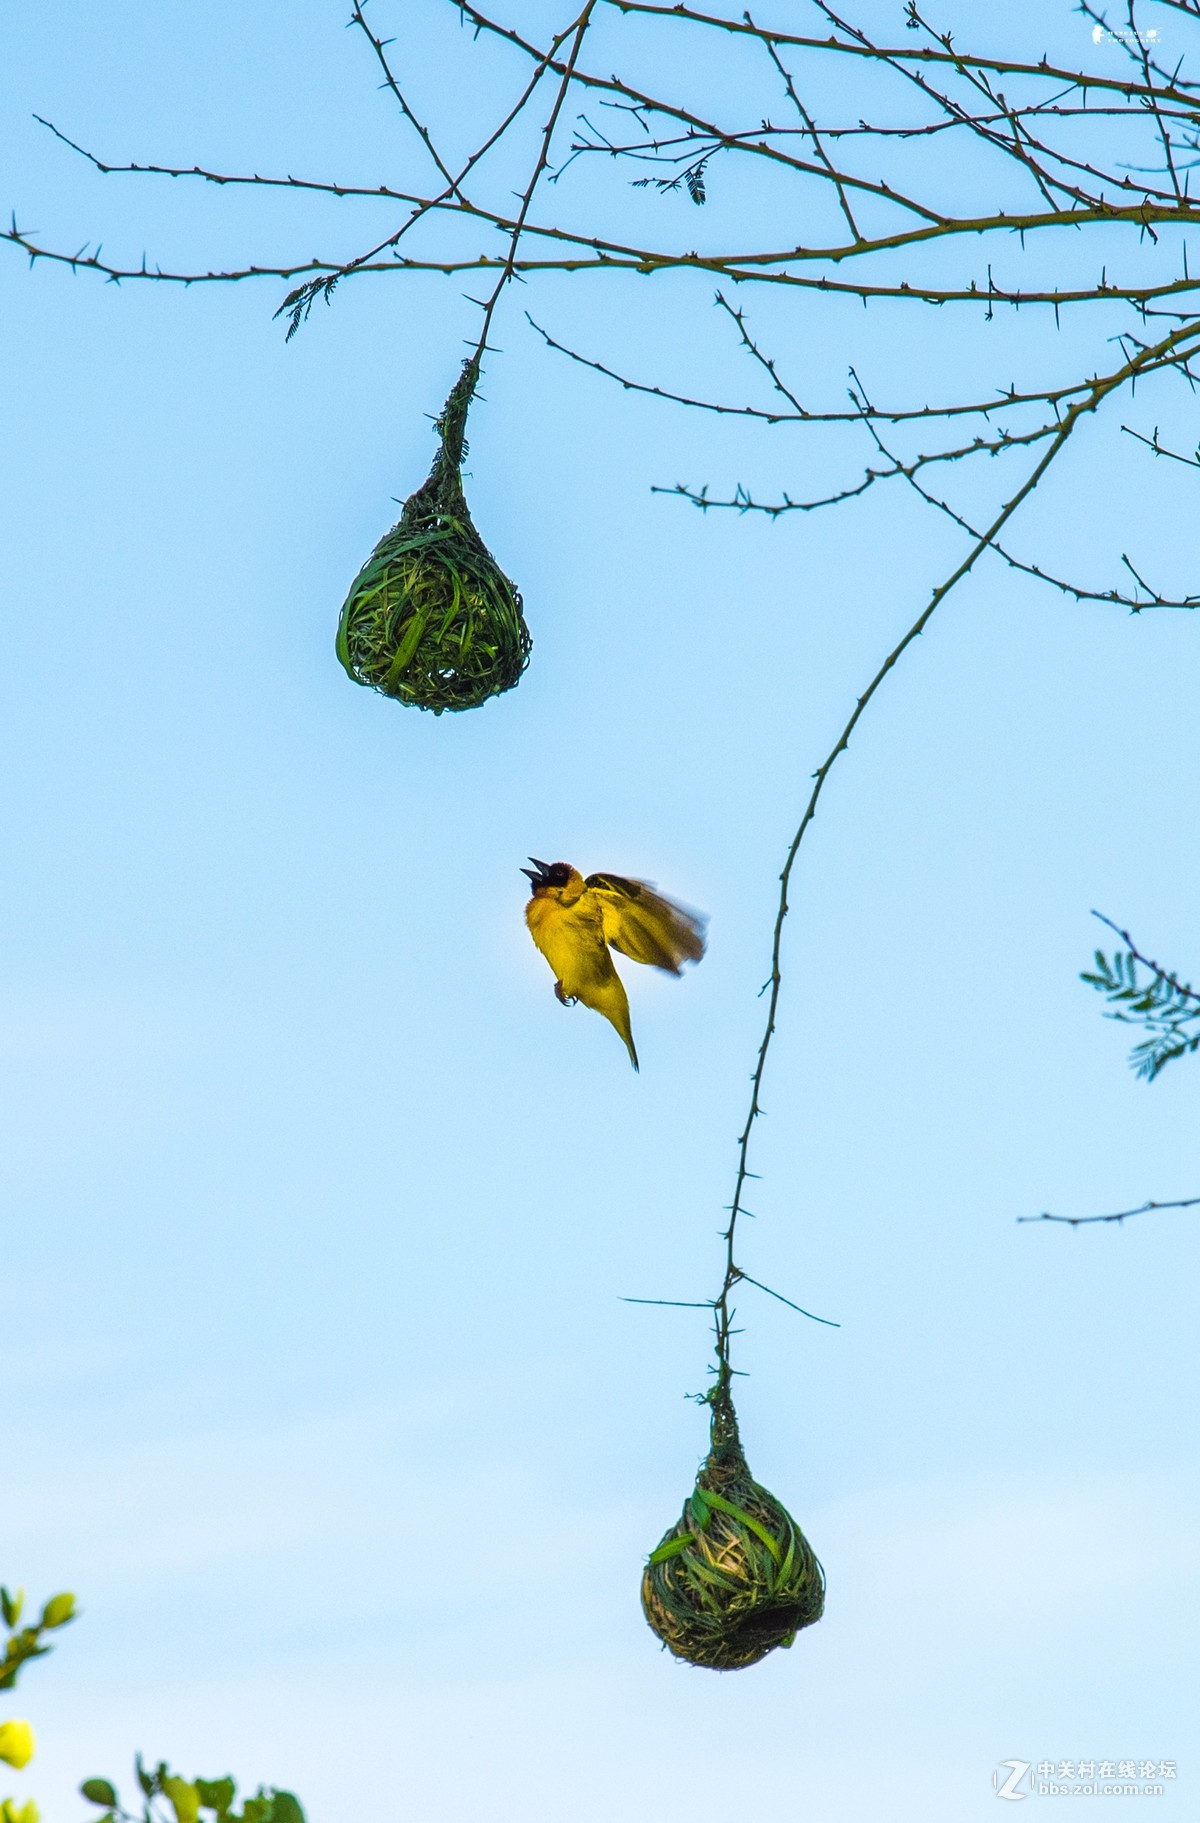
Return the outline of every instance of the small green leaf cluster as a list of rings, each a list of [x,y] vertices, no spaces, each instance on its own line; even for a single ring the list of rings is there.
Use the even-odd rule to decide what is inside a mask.
[[[1140,973],[1141,960],[1132,950],[1115,951],[1110,959],[1103,951],[1096,950],[1094,970],[1081,973],[1081,980],[1106,996],[1110,1007],[1105,1017],[1140,1026],[1146,1035],[1130,1052],[1130,1064],[1140,1078],[1153,1081],[1169,1063],[1200,1048],[1200,993],[1167,971],[1147,964],[1145,977]]]
[[[134,1812],[124,1809],[115,1786],[105,1778],[90,1778],[81,1785],[81,1794],[92,1803],[103,1807],[103,1814],[92,1823],[200,1823],[202,1813],[220,1823],[305,1823],[303,1808],[292,1793],[260,1786],[254,1795],[243,1798],[241,1808],[233,1808],[238,1791],[232,1777],[186,1780],[171,1772],[165,1761],[148,1770],[138,1756],[134,1767],[141,1793],[142,1809]],[[164,1799],[171,1809],[167,1812],[156,1800]]]
[[[89,1778],[80,1787],[83,1797],[104,1811],[93,1823],[201,1823],[201,1813],[219,1823],[306,1823],[303,1808],[292,1793],[262,1786],[235,1810],[236,1786],[232,1778],[186,1780],[171,1772],[165,1761],[148,1771],[139,1755],[134,1765],[143,1803],[140,1812],[125,1811],[113,1783],[103,1778]],[[0,1613],[9,1636],[0,1663],[0,1690],[14,1687],[24,1663],[51,1650],[42,1640],[43,1634],[68,1624],[76,1615],[76,1597],[71,1593],[58,1593],[46,1602],[36,1623],[21,1628],[25,1592],[0,1586]],[[24,1721],[0,1722],[0,1758],[21,1770],[34,1755],[33,1729]],[[40,1813],[34,1800],[0,1799],[0,1823],[40,1823]]]
[[[75,1596],[66,1592],[51,1597],[44,1605],[37,1621],[24,1627],[20,1625],[25,1603],[24,1591],[0,1586],[0,1616],[8,1633],[0,1663],[0,1690],[14,1689],[22,1668],[28,1661],[51,1650],[43,1641],[43,1635],[67,1624],[75,1616]],[[33,1731],[26,1721],[9,1720],[0,1722],[0,1759],[19,1770],[23,1769],[34,1755],[35,1745]],[[39,1823],[40,1813],[32,1798],[21,1803],[15,1798],[0,1799],[0,1823]]]
[[[35,1802],[31,1799],[20,1805],[16,1799],[10,1798],[0,1802],[0,1823],[40,1823],[40,1812]]]
[[[712,149],[673,178],[644,178],[632,180],[632,187],[648,187],[652,185],[662,193],[677,191],[684,186],[693,203],[702,206],[707,200],[705,177],[706,166],[713,154]]]
[[[43,1634],[67,1624],[75,1617],[75,1596],[70,1593],[61,1593],[52,1597],[46,1602],[36,1623],[21,1628],[20,1622],[24,1607],[24,1591],[19,1589],[14,1594],[0,1585],[0,1610],[8,1635],[3,1655],[0,1659],[0,1690],[14,1688],[21,1669],[26,1662],[51,1650],[50,1646],[42,1641]]]

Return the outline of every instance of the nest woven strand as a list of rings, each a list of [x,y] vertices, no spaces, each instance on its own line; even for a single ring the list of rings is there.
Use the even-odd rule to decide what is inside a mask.
[[[467,412],[479,378],[478,358],[468,360],[435,425],[441,444],[428,479],[406,502],[399,522],[381,540],[353,583],[341,612],[336,651],[350,678],[395,700],[435,712],[469,709],[516,685],[528,661],[531,646],[519,592],[495,562],[472,523],[461,478]]]
[[[797,1632],[821,1618],[825,1595],[824,1571],[800,1529],[780,1502],[752,1479],[743,1452],[727,1380],[723,1375],[712,1393],[711,1447],[680,1518],[651,1554],[642,1577],[642,1606],[650,1627],[673,1655],[694,1665],[721,1671],[752,1666],[777,1647],[790,1647]]]

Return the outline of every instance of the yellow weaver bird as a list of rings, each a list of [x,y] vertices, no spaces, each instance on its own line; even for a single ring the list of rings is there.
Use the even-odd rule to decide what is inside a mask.
[[[631,1029],[627,994],[610,955],[611,948],[634,960],[679,976],[684,961],[696,962],[703,956],[705,919],[658,894],[648,883],[599,872],[584,878],[576,868],[564,862],[548,864],[531,857],[534,869],[521,869],[533,885],[524,916],[531,936],[555,975],[555,995],[564,1006],[579,1001],[606,1017],[625,1041],[635,1072],[639,1067]]]

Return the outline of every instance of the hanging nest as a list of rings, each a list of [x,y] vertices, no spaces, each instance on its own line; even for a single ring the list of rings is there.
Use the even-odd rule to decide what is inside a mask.
[[[821,1618],[825,1598],[824,1572],[801,1530],[780,1502],[751,1478],[742,1448],[727,1379],[722,1375],[710,1396],[712,1407],[711,1447],[681,1516],[649,1557],[642,1579],[641,1600],[648,1624],[671,1653],[693,1665],[731,1671],[756,1663],[777,1647],[790,1647],[797,1632]]]
[[[468,360],[436,424],[441,445],[426,483],[406,501],[400,521],[381,540],[355,580],[340,614],[336,652],[351,678],[398,701],[435,712],[470,709],[517,685],[532,648],[519,592],[496,564],[472,523],[461,480],[467,411],[479,377],[478,359]]]

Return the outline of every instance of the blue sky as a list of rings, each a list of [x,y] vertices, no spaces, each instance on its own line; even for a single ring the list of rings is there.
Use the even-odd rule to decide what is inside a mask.
[[[679,1509],[702,1452],[705,1316],[620,1299],[711,1296],[760,1018],[777,872],[814,771],[871,673],[963,547],[900,494],[781,524],[697,512],[649,490],[680,481],[798,494],[861,468],[861,450],[670,410],[552,355],[522,318],[640,375],[745,398],[753,385],[701,282],[553,276],[505,299],[472,428],[467,490],[482,534],[523,591],[536,649],[520,689],[468,716],[421,717],[349,685],[332,652],[338,607],[357,568],[432,458],[431,427],[477,317],[455,279],[349,283],[288,347],[272,315],[284,288],[113,287],[7,255],[0,265],[5,346],[4,932],[0,955],[4,1224],[4,1580],[79,1591],[83,1617],[13,1700],[39,1731],[39,1758],[9,1786],[69,1820],[82,1776],[123,1774],[134,1752],[296,1789],[315,1823],[362,1817],[728,1823],[754,1805],[813,1823],[955,1823],[992,1813],[991,1769],[1007,1758],[1174,1757],[1181,1780],[1159,1803],[1183,1816],[1196,1755],[1196,1220],[1186,1212],[1082,1231],[1016,1225],[1043,1207],[1076,1214],[1200,1192],[1193,1064],[1146,1089],[1125,1068],[1126,1037],[1080,984],[1102,907],[1185,972],[1200,969],[1191,829],[1200,745],[1192,704],[1200,631],[1190,618],[1075,605],[989,563],[952,599],[879,698],[832,782],[798,871],[745,1268],[842,1327],[818,1328],[747,1290],[739,1407],[752,1468],[795,1512],[828,1570],[826,1619],[753,1672],[714,1677],[661,1656],[638,1610],[639,1565]],[[419,167],[358,40],[333,6],[54,6],[0,26],[4,204],[53,243],[195,264],[356,248],[375,215],[92,173],[34,123],[34,110],[104,156],[400,181]],[[628,971],[641,1077],[601,1019],[563,1012],[521,922],[529,853],[646,877],[711,915],[709,956],[680,983]],[[878,392],[1069,372],[1104,340],[1032,320],[851,312],[762,295],[746,305],[802,389],[840,404],[850,362]],[[1105,582],[1124,548],[1195,588],[1195,478],[1120,436],[1119,422],[1196,442],[1185,395],[1164,387],[1084,432],[1013,542]],[[405,42],[422,102],[465,146],[510,91],[513,70],[426,3]],[[771,222],[779,200],[711,183],[705,213],[577,163],[554,206],[723,240]],[[1084,26],[1066,11],[1043,34],[1067,55]],[[1044,9],[1015,6],[1004,29],[1025,35]],[[716,60],[697,83],[742,80]]]

